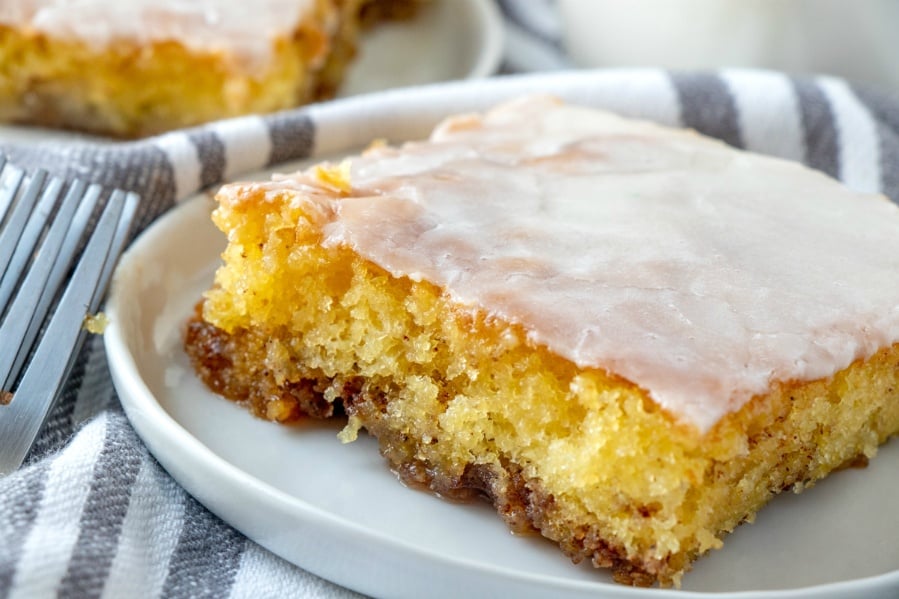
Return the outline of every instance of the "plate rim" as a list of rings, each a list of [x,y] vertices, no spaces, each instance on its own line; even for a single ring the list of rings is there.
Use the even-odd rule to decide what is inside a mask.
[[[251,482],[268,496],[286,505],[303,504],[299,507],[303,512],[325,514],[349,532],[360,532],[396,547],[422,555],[420,548],[409,546],[406,542],[388,538],[376,531],[372,531],[338,516],[325,512],[258,479],[217,455],[170,416],[157,401],[140,375],[119,323],[118,308],[120,273],[144,249],[152,246],[153,239],[164,235],[165,228],[193,206],[208,200],[208,194],[201,192],[177,206],[142,233],[126,254],[116,274],[107,308],[111,322],[104,335],[111,372],[127,415],[140,436],[168,471],[168,464],[153,451],[158,441],[144,427],[144,416],[156,418],[168,434],[202,448],[200,453],[209,466],[235,485]],[[652,588],[649,595],[645,589],[634,589],[604,582],[561,581],[542,575],[524,576],[519,573],[513,573],[517,583],[526,586],[551,584],[553,589],[599,593],[607,597],[675,597],[687,599],[717,597],[732,599],[744,597],[775,598],[838,597],[848,592],[871,592],[899,588],[899,569],[886,573],[856,579],[783,590],[741,591],[713,593]],[[437,565],[468,569],[472,566],[481,570],[481,575],[510,576],[510,572],[476,563],[468,564],[446,556],[428,555]],[[302,564],[297,566],[343,585],[347,583]],[[183,487],[188,488],[177,476],[173,475]],[[124,393],[129,388],[136,396]],[[561,582],[567,589],[557,589]],[[371,592],[372,588],[360,591]]]
[[[502,17],[498,7],[494,2],[484,2],[480,0],[467,0],[469,7],[477,16],[476,23],[481,35],[481,48],[465,79],[478,79],[488,77],[496,73],[501,65],[505,36]]]

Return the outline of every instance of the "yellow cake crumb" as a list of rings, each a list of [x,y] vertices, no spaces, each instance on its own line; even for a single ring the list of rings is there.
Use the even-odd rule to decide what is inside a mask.
[[[338,439],[343,443],[351,443],[357,439],[359,431],[362,430],[363,426],[361,419],[354,415],[349,417],[346,425],[338,434]]]
[[[83,328],[87,331],[94,334],[103,334],[109,323],[107,315],[103,312],[100,312],[94,315],[89,314],[85,316],[83,323]]]
[[[351,161],[345,160],[336,165],[328,163],[314,167],[313,172],[317,180],[324,186],[338,193],[345,195],[349,194],[352,190],[351,179]]]

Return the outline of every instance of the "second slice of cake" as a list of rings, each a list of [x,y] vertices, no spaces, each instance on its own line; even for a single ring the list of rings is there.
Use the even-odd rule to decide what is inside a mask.
[[[233,184],[222,189],[214,219],[230,240],[214,285],[187,330],[186,347],[206,384],[269,420],[288,421],[307,415],[329,417],[337,404],[350,416],[344,441],[363,428],[379,438],[382,452],[403,479],[449,496],[486,495],[514,530],[538,530],[575,560],[590,559],[630,584],[676,583],[694,560],[783,489],[800,490],[853,459],[870,457],[899,427],[899,211],[883,197],[853,193],[832,179],[796,164],[736,150],[710,138],[541,98],[531,98],[443,122],[428,141],[377,148],[340,165],[326,164],[265,183]]]
[[[361,22],[414,11],[415,0],[258,0],[254,2],[235,0],[4,0],[0,5],[0,121],[73,129],[109,136],[139,137],[240,115],[274,112],[333,95],[356,51]]]

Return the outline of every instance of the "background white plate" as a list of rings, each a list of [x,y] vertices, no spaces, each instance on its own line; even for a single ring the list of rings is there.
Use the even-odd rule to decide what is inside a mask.
[[[173,477],[212,511],[262,545],[307,570],[364,593],[395,597],[448,596],[705,598],[714,596],[835,598],[849,596],[895,598],[899,592],[899,476],[899,441],[888,443],[867,469],[841,471],[799,496],[785,493],[759,514],[756,524],[743,526],[725,540],[725,548],[702,559],[685,578],[684,591],[634,589],[613,584],[605,572],[571,564],[554,546],[537,537],[513,537],[490,507],[482,504],[457,505],[405,487],[389,472],[370,437],[345,446],[335,439],[340,423],[310,423],[289,428],[257,420],[239,407],[208,392],[195,378],[179,345],[183,324],[202,291],[208,287],[224,240],[207,219],[212,202],[203,195],[175,209],[142,236],[120,264],[108,308],[111,324],[105,334],[111,370],[125,410],[139,435]]]
[[[494,73],[499,66],[502,54],[503,36],[501,16],[492,1],[476,0],[428,0],[413,20],[380,24],[363,35],[359,53],[349,70],[338,93],[338,97],[347,97],[364,93],[413,85],[461,79],[486,77]],[[0,125],[0,142],[28,142],[77,140],[112,141],[108,139],[67,131],[25,126]]]

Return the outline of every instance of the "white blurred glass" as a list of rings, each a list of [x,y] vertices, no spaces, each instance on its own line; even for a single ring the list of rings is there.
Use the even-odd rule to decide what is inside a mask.
[[[794,73],[827,73],[899,90],[899,0],[558,0],[564,28],[567,51],[579,66],[657,66],[669,68],[715,68],[732,66],[771,68]]]

